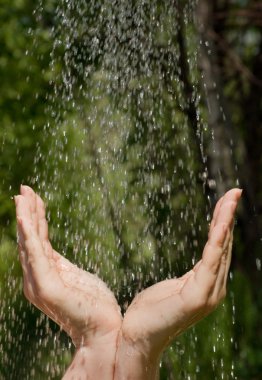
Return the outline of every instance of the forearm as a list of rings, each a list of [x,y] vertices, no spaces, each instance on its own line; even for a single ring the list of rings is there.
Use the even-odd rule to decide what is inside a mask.
[[[121,336],[119,339],[115,367],[114,380],[159,380],[159,370],[160,356],[155,356],[149,355],[142,351],[135,344]]]
[[[91,380],[98,379],[109,380],[113,380],[114,367],[116,348],[116,336],[109,334],[110,335],[100,340],[89,346],[84,346],[77,349],[74,357],[72,362],[61,380]]]

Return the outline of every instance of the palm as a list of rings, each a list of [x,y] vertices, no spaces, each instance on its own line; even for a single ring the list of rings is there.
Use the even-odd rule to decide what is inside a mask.
[[[107,287],[104,282],[100,280],[97,276],[83,270],[74,265],[63,257],[55,253],[56,259],[56,270],[61,280],[63,289],[58,289],[60,297],[63,297],[62,308],[60,306],[60,317],[57,321],[69,334],[78,346],[82,342],[76,342],[81,331],[83,332],[80,336],[84,337],[85,332],[87,332],[86,340],[90,340],[90,334],[94,335],[98,330],[100,335],[104,335],[112,330],[120,327],[121,323],[121,315],[115,298],[113,294]]]
[[[58,257],[56,262],[57,270],[66,289],[68,289],[68,296],[74,301],[67,307],[70,307],[70,311],[74,320],[74,325],[78,325],[85,320],[84,327],[91,331],[96,331],[100,328],[101,334],[105,334],[113,329],[121,327],[121,316],[119,307],[113,293],[108,288],[105,283],[96,276],[81,269],[74,265],[63,257]],[[88,327],[87,325],[87,318],[89,322]]]
[[[117,303],[113,294],[98,277],[83,270],[72,264],[53,249],[48,239],[48,231],[43,202],[29,187],[22,187],[21,196],[16,197],[17,211],[19,226],[20,254],[24,275],[24,291],[27,298],[40,309],[59,324],[72,338],[76,345],[80,345],[90,341],[95,336],[103,336],[115,329],[119,329],[121,324],[121,317]]]

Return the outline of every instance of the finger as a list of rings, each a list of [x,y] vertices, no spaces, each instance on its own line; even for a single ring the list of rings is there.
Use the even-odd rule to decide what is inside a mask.
[[[28,266],[26,265],[25,254],[24,249],[23,251],[22,247],[19,247],[19,257],[23,273],[23,289],[25,297],[32,302],[34,299],[35,298],[34,293],[34,287],[32,277]]]
[[[228,201],[222,204],[221,206],[214,225],[215,226],[219,224],[225,224],[227,228],[231,229],[233,227],[234,221],[234,217],[237,205],[237,202],[228,200]]]
[[[33,224],[37,231],[37,224],[36,205],[36,195],[34,191],[28,186],[21,185],[20,190],[21,195],[22,195],[27,199],[30,206],[31,217],[32,221]]]
[[[48,224],[46,218],[45,206],[43,201],[40,197],[40,196],[36,194],[36,208],[37,224],[38,234],[44,249],[44,252],[49,259],[54,259],[53,249],[49,240],[48,233]]]
[[[56,271],[54,266],[50,265],[50,263],[48,259],[44,253],[43,247],[31,221],[24,218],[19,218],[18,220],[22,232],[24,237],[24,241],[21,248],[25,249],[29,267],[30,271],[31,270],[33,282],[35,287],[34,292],[36,294],[43,300],[48,300],[52,303],[59,295],[61,290],[61,281]]]
[[[46,219],[45,206],[43,201],[38,194],[37,196],[36,194],[36,209],[37,223],[38,233],[41,241],[49,242],[48,235],[48,224]]]
[[[228,248],[226,264],[226,267],[223,281],[223,285],[224,289],[226,289],[226,285],[231,262],[232,256],[233,238],[233,230],[232,228],[230,235],[229,243]]]
[[[224,196],[223,197],[223,202],[227,202],[225,201],[229,200],[239,201],[240,198],[242,193],[242,189],[234,188],[226,192]]]
[[[225,195],[222,203],[218,213],[216,217],[216,223],[225,223],[229,228],[229,235],[228,235],[231,239],[231,249],[232,247],[233,235],[234,221],[234,217],[237,205],[238,202],[241,196],[242,190],[238,189],[233,189],[228,192]],[[228,239],[226,244],[228,245],[226,250],[224,251],[229,253],[222,257],[226,262],[226,270],[228,274],[228,272],[231,260],[231,254],[230,243],[230,239]]]
[[[226,237],[224,244],[223,253],[221,258],[217,277],[214,289],[213,295],[212,297],[219,302],[226,294],[226,281],[231,261],[232,243],[232,230],[228,229]]]
[[[238,189],[232,189],[226,193],[223,198],[217,213],[216,214],[214,220],[215,218],[215,225],[220,222],[227,222],[226,220],[226,216],[228,216],[230,208],[231,206],[231,212],[234,214],[238,202],[241,196],[242,190]],[[224,215],[224,210],[225,212],[226,208],[228,208],[228,212],[227,215]],[[223,217],[225,217],[225,220],[223,220]],[[230,203],[232,205],[229,207]],[[231,215],[232,217],[235,215]]]
[[[212,220],[210,224],[209,233],[210,234],[213,228],[218,221],[218,216],[221,215],[221,206],[225,204],[225,203],[229,201],[238,202],[241,196],[242,190],[240,189],[235,188],[228,191],[224,196],[219,199],[215,207],[215,209],[213,215]]]
[[[25,242],[24,241],[24,237],[19,220],[23,217],[30,219],[31,215],[29,209],[29,205],[26,198],[20,195],[16,196],[15,197],[16,210],[17,220],[17,233],[19,252],[19,256],[23,271],[27,276],[29,272],[28,270],[26,261],[27,261],[25,256],[26,254],[24,247]]]
[[[224,246],[227,236],[227,232],[228,230],[226,225],[221,223],[215,226],[205,247],[203,252],[201,264],[197,267],[195,278],[198,285],[207,295],[211,293],[215,287],[216,281],[220,266],[221,258],[223,254]]]
[[[44,203],[40,196],[36,194],[36,207],[37,223],[38,233],[44,249],[44,251],[48,258],[53,260],[55,261],[60,260],[63,258],[59,253],[54,250],[53,249],[51,244],[49,240],[48,225],[48,223],[46,219],[46,212]]]
[[[209,238],[204,250],[201,263],[197,269],[195,279],[199,287],[208,299],[212,296],[214,304],[218,303],[219,299],[220,298],[214,299],[214,294],[223,294],[225,283],[230,265],[231,257],[231,245],[232,230],[234,222],[234,216],[238,200],[240,199],[241,194],[241,190],[237,189],[233,189],[226,193],[221,202],[219,203],[215,213],[215,221],[209,233]]]
[[[219,212],[221,205],[223,201],[224,197],[221,197],[216,204],[213,214],[212,220],[210,224],[209,232],[209,236],[215,224],[215,221]]]
[[[230,266],[232,254],[233,233],[234,221],[234,216],[239,198],[238,199],[239,192],[230,192],[225,202],[221,205],[220,210],[217,216],[217,222],[224,222],[228,229],[227,234],[227,238],[224,244],[224,249],[223,254],[221,258],[220,266],[215,288],[215,292],[217,295],[221,293],[221,294],[225,294],[226,288],[226,282]],[[235,195],[235,202],[233,200]]]
[[[233,223],[229,231],[228,239],[226,243],[225,256],[222,257],[222,263],[223,261],[225,262],[225,266],[224,277],[221,276],[222,287],[226,288],[226,283],[230,267],[232,256],[233,237],[234,225],[234,223]]]
[[[22,195],[17,195],[15,198],[16,209],[16,213],[18,218],[26,218],[26,219],[31,221],[31,214],[29,202],[28,197],[26,197]],[[44,246],[47,256],[52,257],[52,248],[49,242],[44,245]],[[24,240],[21,227],[19,229],[19,224],[18,222],[18,227],[19,235],[22,240]],[[25,266],[25,265],[24,261],[23,263],[21,262],[22,265]],[[23,252],[25,252],[23,247]],[[27,270],[29,273],[29,268]],[[20,241],[20,245],[21,247],[21,243]],[[21,255],[24,256],[24,255],[25,254]],[[27,260],[28,262],[28,257]]]
[[[17,225],[18,239],[18,243],[19,257],[22,268],[23,274],[23,287],[25,296],[30,300],[33,299],[34,294],[33,290],[33,286],[32,277],[30,271],[30,269],[27,263],[26,254],[25,250],[23,249],[24,241],[23,235],[18,221]]]
[[[221,258],[217,277],[213,295],[212,297],[219,301],[225,296],[226,292],[226,284],[231,261],[232,253],[233,234],[234,220],[234,216],[237,204],[241,195],[241,191],[235,191],[235,190],[227,193],[221,205],[216,219],[216,223],[225,223],[227,231],[225,240],[223,244],[224,245],[223,252]]]
[[[18,223],[19,245],[19,256],[23,272],[23,289],[25,297],[33,304],[52,319],[55,320],[54,314],[51,310],[47,305],[44,298],[40,296],[38,291],[37,293],[37,285],[33,278],[32,271],[29,264],[27,254],[25,247],[25,240],[21,226],[21,220],[22,219],[18,218]]]
[[[21,195],[20,195],[15,196],[16,213],[17,217],[26,217],[27,219],[31,219],[30,205],[29,205],[28,201],[25,197]]]

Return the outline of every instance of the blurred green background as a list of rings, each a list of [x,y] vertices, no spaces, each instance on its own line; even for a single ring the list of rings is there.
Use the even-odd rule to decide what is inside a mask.
[[[219,379],[260,380],[262,372],[262,293],[261,289],[262,211],[262,8],[261,1],[229,0],[169,1],[63,1],[1,0],[0,15],[0,241],[0,380],[60,379],[70,361],[73,350],[71,342],[63,332],[24,299],[22,292],[22,275],[16,248],[16,226],[13,196],[18,193],[20,184],[28,184],[38,191],[47,204],[51,239],[55,248],[77,264],[101,276],[115,292],[123,310],[138,290],[159,280],[183,274],[200,258],[206,237],[211,213],[217,199],[229,188],[236,186],[245,189],[236,222],[232,264],[226,300],[212,315],[177,339],[164,354],[160,369],[161,379],[185,379],[190,380]]]

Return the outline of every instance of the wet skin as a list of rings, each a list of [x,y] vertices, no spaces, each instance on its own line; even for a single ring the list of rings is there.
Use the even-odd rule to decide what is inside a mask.
[[[191,270],[181,277],[160,282],[144,290],[135,297],[122,318],[115,296],[98,277],[83,270],[74,265],[53,249],[48,237],[48,228],[43,200],[29,187],[21,186],[20,195],[15,197],[19,242],[19,256],[23,271],[23,287],[26,298],[57,323],[68,333],[76,347],[76,355],[64,376],[64,380],[74,379],[83,380],[89,379],[118,380],[153,380],[158,378],[159,359],[163,351],[174,338],[214,310],[225,296],[227,279],[230,264],[233,238],[234,217],[237,205],[241,195],[241,189],[231,189],[218,202],[214,211],[207,242],[204,248],[202,258]]]

